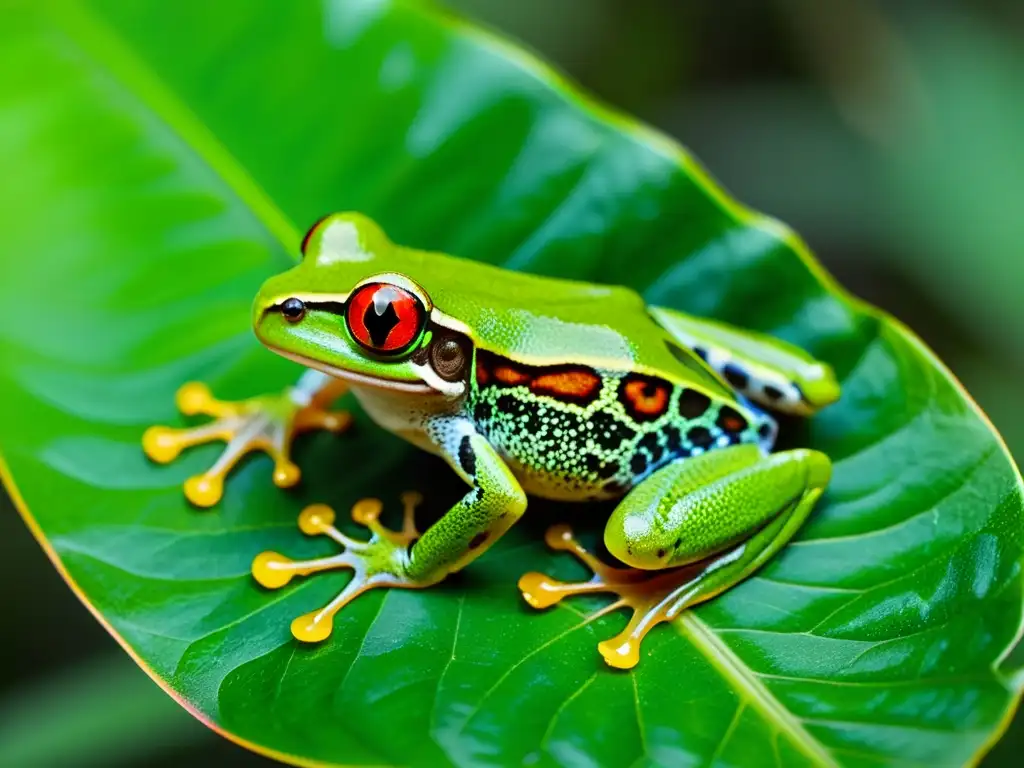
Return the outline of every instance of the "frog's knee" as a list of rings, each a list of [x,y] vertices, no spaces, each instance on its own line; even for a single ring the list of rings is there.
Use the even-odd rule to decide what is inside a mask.
[[[510,524],[522,516],[525,511],[527,503],[527,498],[524,491],[518,487],[499,486],[492,491],[494,507],[500,511],[499,518],[505,520],[511,518]]]
[[[527,497],[521,486],[507,466],[493,451],[482,437],[476,436],[465,439],[464,443],[467,447],[460,457],[460,465],[475,487],[474,493],[478,496],[472,501],[492,516],[504,519],[511,517],[513,522],[524,513],[527,503]]]
[[[653,570],[664,568],[673,553],[670,542],[666,541],[665,533],[660,530],[646,510],[631,510],[620,507],[611,516],[606,526],[604,534],[605,546],[614,557],[625,564],[638,569]]]
[[[505,470],[478,474],[475,479],[476,485],[475,493],[478,494],[477,502],[484,508],[490,511],[491,515],[502,520],[511,519],[510,524],[516,520],[524,513],[527,503],[526,494],[510,474]]]
[[[831,478],[832,464],[828,456],[818,451],[810,449],[798,449],[792,453],[798,454],[806,469],[806,479],[805,484],[808,489],[824,489],[828,484]]]

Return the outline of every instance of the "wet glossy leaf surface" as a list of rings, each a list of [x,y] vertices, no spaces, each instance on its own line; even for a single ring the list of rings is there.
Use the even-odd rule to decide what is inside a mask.
[[[261,750],[334,764],[804,765],[961,764],[992,740],[1018,693],[1017,661],[996,667],[1013,643],[1021,620],[1022,501],[1018,476],[989,426],[916,337],[833,289],[785,229],[729,203],[688,157],[657,135],[589,109],[540,66],[505,44],[414,6],[364,0],[279,4],[238,2],[13,4],[0,24],[0,160],[8,181],[0,187],[3,253],[0,277],[0,444],[12,481],[49,546],[85,597],[143,664],[210,723]],[[281,387],[299,371],[260,348],[248,329],[250,300],[262,279],[287,265],[305,227],[326,210],[361,209],[381,222],[396,241],[535,271],[635,286],[650,300],[778,334],[829,360],[843,379],[844,399],[808,424],[787,424],[786,441],[825,450],[837,464],[832,488],[798,540],[749,582],[650,635],[639,668],[623,675],[603,667],[594,645],[622,627],[621,615],[586,622],[599,598],[534,614],[522,603],[514,583],[525,570],[545,570],[568,580],[585,575],[574,561],[545,551],[540,534],[550,521],[570,519],[596,537],[606,508],[533,503],[527,519],[463,575],[429,591],[366,594],[337,618],[333,639],[318,648],[299,647],[287,632],[291,618],[328,602],[347,577],[320,576],[270,594],[248,575],[253,555],[270,548],[299,557],[331,553],[330,543],[302,537],[294,522],[304,503],[323,500],[343,512],[361,496],[382,496],[397,515],[399,492],[411,486],[427,491],[429,513],[438,515],[460,492],[451,471],[359,418],[353,434],[307,438],[297,454],[306,476],[301,490],[282,494],[269,483],[269,461],[257,457],[239,470],[217,510],[198,513],[183,500],[179,484],[213,460],[217,448],[199,449],[167,468],[146,462],[138,441],[151,422],[176,423],[172,393],[186,379],[205,379],[219,395],[241,397]]]

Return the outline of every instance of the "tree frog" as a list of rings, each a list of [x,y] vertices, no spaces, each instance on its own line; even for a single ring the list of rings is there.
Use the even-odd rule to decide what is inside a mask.
[[[226,473],[249,449],[267,450],[275,460],[274,482],[292,486],[300,475],[289,454],[293,435],[312,428],[344,431],[351,417],[327,408],[346,387],[376,424],[443,458],[469,489],[444,516],[421,534],[414,525],[415,495],[406,495],[403,529],[389,530],[380,522],[381,501],[364,499],[353,507],[353,519],[370,529],[366,541],[342,533],[334,524],[334,511],[323,505],[308,506],[298,518],[302,532],[330,536],[341,549],[335,556],[298,562],[271,551],[257,555],[251,568],[257,583],[274,590],[296,577],[341,567],[354,571],[344,590],[327,607],[294,619],[291,632],[300,641],[317,642],[328,638],[336,612],[360,593],[373,588],[424,588],[482,556],[524,513],[528,494],[564,501],[619,500],[604,529],[605,548],[623,565],[611,568],[582,547],[566,525],[548,531],[548,545],[575,553],[595,574],[586,583],[563,583],[538,573],[525,574],[518,585],[530,606],[542,608],[573,594],[611,592],[619,597],[608,608],[632,607],[633,616],[623,633],[598,645],[607,664],[625,669],[638,663],[641,641],[653,626],[741,581],[786,544],[811,511],[831,478],[829,457],[809,448],[772,452],[778,426],[767,410],[806,416],[838,399],[840,389],[830,368],[794,346],[760,334],[646,303],[631,289],[535,276],[393,244],[377,224],[358,213],[335,213],[320,220],[305,234],[299,265],[266,281],[254,300],[254,334],[271,350],[310,369],[286,392],[233,404],[217,401],[202,384],[186,384],[178,393],[182,412],[213,416],[212,422],[191,429],[150,428],[142,442],[153,460],[168,462],[187,446],[222,438],[228,446],[210,470],[185,482],[186,495],[198,507],[218,502]]]

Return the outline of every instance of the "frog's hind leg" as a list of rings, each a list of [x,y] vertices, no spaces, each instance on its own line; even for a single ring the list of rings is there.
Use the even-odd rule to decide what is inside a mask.
[[[754,402],[778,412],[806,416],[834,402],[839,396],[839,386],[830,367],[814,358],[800,348],[773,337],[660,307],[651,307],[651,315],[674,339],[700,357],[736,390]]]
[[[610,518],[605,538],[609,551],[636,568],[611,567],[584,550],[567,526],[552,527],[545,538],[551,548],[573,552],[594,574],[587,582],[564,583],[539,573],[527,573],[518,583],[526,601],[535,608],[546,608],[573,594],[612,593],[618,598],[599,613],[628,607],[633,613],[624,631],[597,646],[607,664],[620,669],[637,665],[642,640],[656,624],[674,619],[685,609],[709,599],[746,578],[782,548],[798,530],[821,495],[829,479],[830,463],[825,455],[809,450],[789,451],[762,459],[754,446],[737,446],[665,467],[629,493]]]
[[[331,403],[345,391],[344,383],[316,371],[307,371],[296,385],[279,394],[260,396],[234,403],[216,400],[204,384],[193,382],[184,385],[177,391],[176,402],[182,414],[211,416],[213,421],[192,428],[150,427],[143,436],[143,449],[149,458],[160,463],[172,462],[185,448],[220,440],[227,443],[219,458],[208,470],[185,481],[184,492],[189,501],[200,507],[211,507],[222,498],[225,477],[246,454],[257,449],[268,453],[274,461],[273,481],[279,487],[291,487],[300,479],[300,470],[291,459],[291,445],[296,434],[317,429],[342,432],[352,423],[349,413],[327,410]]]

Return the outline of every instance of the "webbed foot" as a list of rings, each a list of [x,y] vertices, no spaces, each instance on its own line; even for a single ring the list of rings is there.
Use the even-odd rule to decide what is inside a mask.
[[[539,573],[528,573],[518,581],[525,600],[536,609],[553,605],[568,595],[607,592],[619,598],[597,615],[625,606],[633,611],[629,623],[621,634],[597,646],[608,665],[626,669],[638,664],[641,641],[656,624],[674,619],[685,609],[712,598],[744,580],[776,554],[788,543],[813,509],[830,477],[831,464],[825,455],[805,448],[760,457],[755,445],[729,448],[665,466],[629,493],[608,519],[604,540],[611,553],[639,569],[608,567],[577,543],[568,526],[556,526],[547,531],[546,540],[551,548],[570,551],[594,572],[587,583],[562,583]],[[668,524],[668,509],[675,518],[675,526]]]
[[[409,548],[420,536],[414,521],[415,508],[422,502],[421,494],[408,491],[401,496],[404,509],[403,529],[396,531],[385,528],[379,521],[383,503],[377,499],[364,499],[354,505],[351,512],[353,520],[369,529],[372,536],[366,541],[356,540],[344,534],[334,526],[335,512],[324,504],[312,505],[303,510],[298,519],[299,528],[306,535],[327,535],[344,549],[340,554],[312,560],[296,561],[274,552],[264,552],[257,556],[252,565],[252,575],[264,588],[277,589],[289,584],[293,577],[338,569],[353,570],[352,578],[338,596],[322,609],[298,617],[291,623],[291,632],[296,639],[305,642],[319,642],[329,637],[333,628],[333,618],[342,607],[367,590],[380,587],[421,588],[431,585],[434,581],[415,580],[403,574],[409,560]]]
[[[520,578],[518,585],[526,602],[534,608],[541,609],[555,605],[565,597],[582,594],[611,593],[617,596],[617,600],[599,611],[593,618],[621,608],[630,608],[632,614],[626,628],[616,636],[598,644],[598,650],[608,665],[620,669],[630,669],[638,663],[641,643],[649,631],[658,624],[675,618],[682,609],[693,603],[689,587],[700,581],[700,573],[689,567],[667,571],[646,571],[629,568],[617,568],[605,564],[582,546],[575,538],[569,526],[557,525],[546,531],[545,540],[552,549],[570,552],[594,573],[587,582],[568,583],[559,581],[537,572],[530,572]]]
[[[327,406],[341,393],[341,387],[332,380],[314,391],[300,386],[288,388],[280,394],[260,396],[237,402],[226,402],[214,398],[206,385],[196,382],[186,383],[176,393],[176,405],[185,416],[204,415],[214,418],[210,422],[190,428],[150,427],[142,437],[143,449],[149,458],[159,463],[170,463],[186,448],[219,440],[226,442],[225,450],[208,470],[185,481],[184,492],[189,501],[199,507],[210,508],[222,498],[225,477],[247,453],[258,450],[266,452],[274,461],[273,481],[280,488],[292,487],[300,478],[300,470],[290,457],[293,438],[303,432],[319,429],[340,433],[350,426],[352,419],[349,413],[328,410]]]

